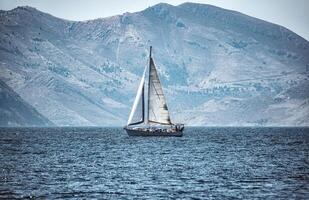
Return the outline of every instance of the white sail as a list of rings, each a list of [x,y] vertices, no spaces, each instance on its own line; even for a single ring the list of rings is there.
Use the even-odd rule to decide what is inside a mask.
[[[148,104],[149,102],[148,109],[148,121],[154,123],[167,124],[171,124],[170,116],[169,113],[163,91],[157,72],[154,62],[152,58],[150,58],[150,63],[149,68],[150,66],[149,75],[149,84],[148,99],[149,97]]]
[[[127,124],[128,125],[130,125],[142,123],[144,122],[144,84],[145,80],[146,68],[145,68],[140,84],[138,88],[136,97],[131,110]]]
[[[151,56],[152,48],[150,45],[149,64],[145,69],[137,93],[129,118],[127,126],[123,128],[127,131],[128,135],[133,136],[174,136],[181,137],[183,134],[184,124],[175,124],[171,123],[170,117],[162,87],[159,78],[154,62]],[[145,88],[146,84],[149,87]],[[133,126],[138,125],[140,126]]]

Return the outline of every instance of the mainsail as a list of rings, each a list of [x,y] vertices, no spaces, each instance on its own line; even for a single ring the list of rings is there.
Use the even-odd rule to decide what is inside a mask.
[[[144,84],[145,80],[146,68],[145,68],[140,84],[138,88],[136,97],[128,120],[127,125],[134,125],[143,123],[145,118],[144,103]]]
[[[148,100],[148,121],[151,123],[156,123],[170,125],[171,123],[169,113],[163,91],[155,65],[153,60],[150,55],[149,71],[149,75]]]

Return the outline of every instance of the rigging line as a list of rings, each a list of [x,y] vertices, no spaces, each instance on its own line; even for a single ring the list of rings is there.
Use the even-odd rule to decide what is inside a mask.
[[[153,114],[155,118],[156,120],[157,118],[153,110],[154,109],[151,109]]]
[[[143,123],[145,121],[140,121],[138,122],[128,124],[130,125],[135,125]]]
[[[157,92],[157,88],[156,90],[154,83],[153,86],[153,87],[156,93],[159,98],[160,99],[161,99],[159,93]]]
[[[144,85],[143,83],[142,94],[142,120],[144,123],[145,117],[145,110],[144,105],[145,107],[144,96],[144,88],[145,90]]]

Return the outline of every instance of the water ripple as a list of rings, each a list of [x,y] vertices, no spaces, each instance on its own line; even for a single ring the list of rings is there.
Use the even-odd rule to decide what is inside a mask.
[[[54,199],[103,199],[266,199],[309,199],[309,128],[187,128],[183,138],[148,138],[128,137],[122,129],[118,128],[32,128],[18,129],[0,129],[0,198],[6,199],[23,198]]]

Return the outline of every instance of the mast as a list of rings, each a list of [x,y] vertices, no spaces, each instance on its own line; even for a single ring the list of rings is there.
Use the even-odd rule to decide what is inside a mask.
[[[150,84],[151,68],[151,61],[152,57],[151,59],[152,50],[152,46],[150,46],[149,61],[149,67],[148,82],[148,97],[147,112],[147,120],[146,122],[148,125],[149,121],[149,113],[150,97],[150,91],[149,93],[150,89]]]

